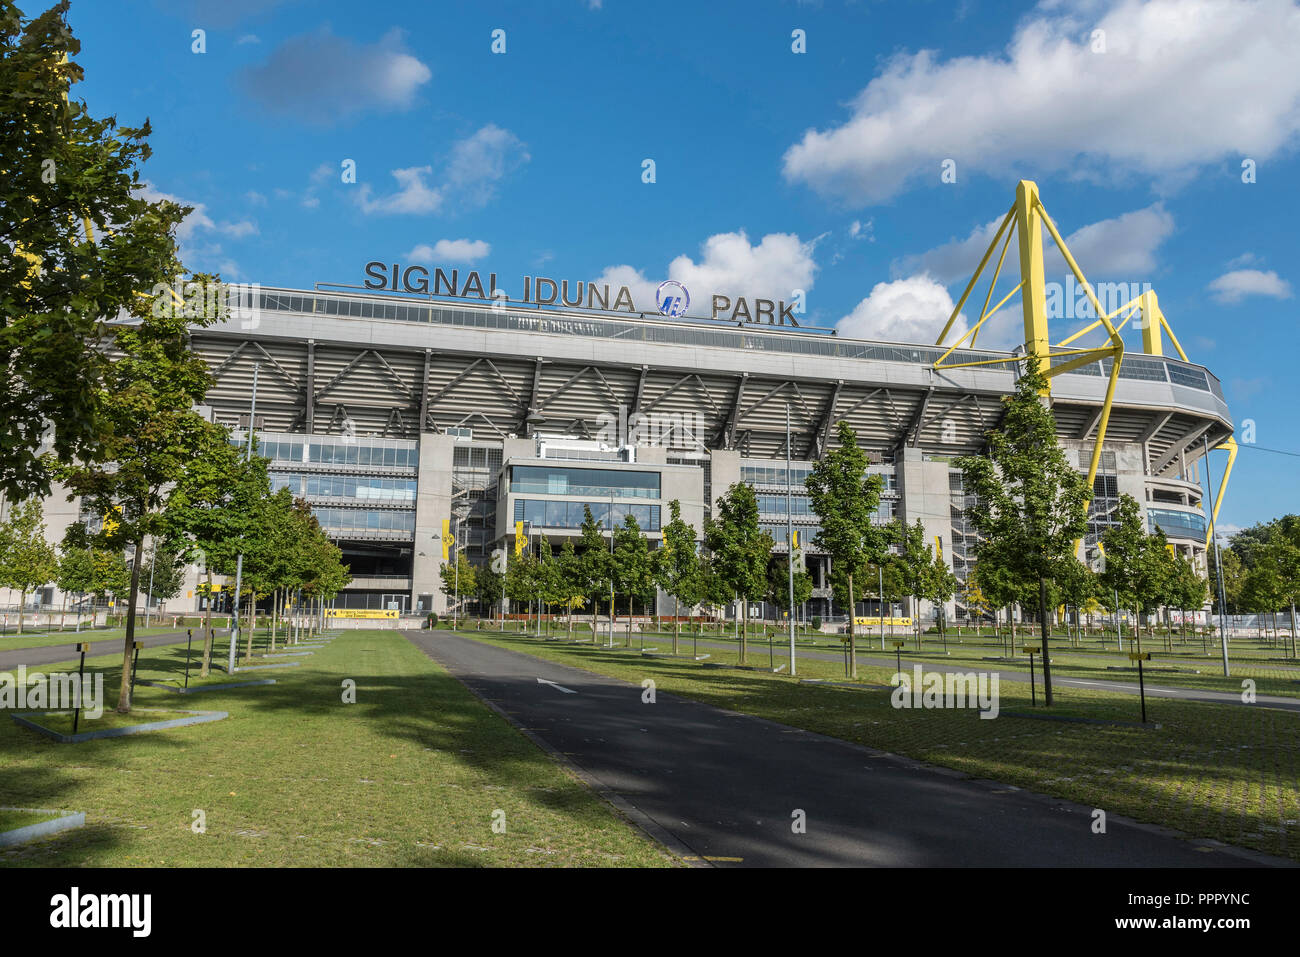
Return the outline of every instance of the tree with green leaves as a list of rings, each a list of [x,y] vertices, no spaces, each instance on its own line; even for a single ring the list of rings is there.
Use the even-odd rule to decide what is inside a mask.
[[[63,628],[67,599],[69,595],[83,596],[92,592],[95,578],[95,570],[93,554],[90,549],[71,546],[60,547],[59,569],[55,581],[64,596],[60,627]],[[77,613],[76,620],[79,631],[81,613],[80,600],[76,606]]]
[[[638,598],[644,599],[648,593],[652,593],[654,582],[653,566],[647,540],[633,514],[629,511],[625,515],[623,524],[615,529],[612,570],[615,590],[628,596],[628,622],[625,641],[626,648],[631,646],[632,621],[635,611],[635,603]]]
[[[1125,494],[1120,497],[1115,523],[1102,534],[1106,567],[1099,576],[1102,587],[1118,594],[1122,606],[1132,608],[1137,616],[1134,631],[1140,651],[1140,615],[1151,617],[1166,589],[1166,582],[1172,570],[1172,559],[1168,553],[1164,533],[1148,533],[1138,502],[1131,496]]]
[[[819,517],[821,528],[815,539],[816,546],[830,557],[833,590],[839,584],[845,594],[842,599],[848,618],[849,655],[849,676],[857,677],[855,616],[860,582],[868,564],[881,562],[887,549],[887,533],[873,524],[872,518],[878,506],[883,482],[880,476],[867,474],[867,455],[857,444],[857,434],[846,421],[838,422],[838,445],[815,464],[805,483],[813,512]],[[860,591],[869,592],[869,587],[863,584]]]
[[[1066,606],[1067,637],[1070,635],[1069,614],[1069,606],[1073,605],[1080,618],[1079,627],[1082,628],[1081,609],[1098,596],[1101,586],[1096,574],[1087,565],[1078,560],[1072,565],[1064,562],[1055,584]]]
[[[916,648],[921,648],[921,626],[920,601],[927,589],[928,580],[932,572],[932,556],[923,523],[918,519],[911,526],[899,520],[891,522],[889,528],[896,546],[894,560],[902,578],[904,590],[911,600]]]
[[[987,433],[988,456],[959,458],[965,489],[974,500],[966,509],[967,518],[981,537],[975,547],[976,559],[982,561],[986,553],[997,553],[999,563],[1018,581],[1037,585],[1045,702],[1049,708],[1053,703],[1050,657],[1049,584],[1069,574],[1067,563],[1076,562],[1075,547],[1087,531],[1088,504],[1091,497],[1086,478],[1073,467],[1058,442],[1054,416],[1042,398],[1048,386],[1037,355],[1030,353],[1014,394],[1003,399],[1004,417],[1000,428]]]
[[[55,546],[46,540],[42,500],[37,497],[10,505],[7,516],[0,526],[0,584],[19,592],[18,634],[22,634],[27,595],[53,581],[59,572],[59,557]]]
[[[1205,606],[1208,596],[1208,582],[1198,572],[1192,562],[1182,556],[1178,556],[1175,563],[1174,572],[1170,579],[1168,598],[1170,602],[1182,612],[1182,622],[1183,642],[1186,642],[1187,611],[1195,612],[1200,610]]]
[[[922,590],[919,597],[934,604],[939,629],[946,648],[946,627],[944,611],[947,602],[953,598],[960,584],[959,580],[950,568],[941,554],[934,550],[926,567],[922,583]]]
[[[501,602],[502,596],[503,574],[493,569],[493,562],[490,560],[474,568],[474,597],[478,604],[480,616],[486,617],[490,613],[490,609]]]
[[[464,597],[475,594],[477,590],[477,570],[469,561],[460,548],[456,548],[452,560],[440,564],[440,590],[448,598],[449,606],[459,597]]]
[[[767,586],[767,568],[774,545],[771,535],[760,529],[757,498],[751,485],[735,482],[717,502],[714,517],[706,521],[705,540],[712,557],[713,567],[730,592],[741,602],[741,628],[739,652],[739,664],[745,664],[747,660],[748,614],[750,602],[762,600]]]
[[[75,59],[82,48],[67,22],[67,0],[30,19],[9,0],[0,0],[0,96],[6,121],[0,127],[0,229],[8,255],[0,258],[0,415],[7,439],[0,446],[0,492],[12,499],[49,495],[54,466],[107,459],[108,434],[115,428],[103,402],[116,388],[108,352],[101,347],[108,326],[123,310],[136,316],[151,305],[147,290],[169,287],[179,273],[173,233],[190,210],[167,200],[151,201],[140,191],[141,166],[150,156],[148,120],[139,128],[118,127],[116,117],[97,119],[69,91],[85,74]],[[48,441],[50,455],[38,454]]]
[[[165,547],[180,554],[189,562],[201,562],[206,580],[200,591],[207,595],[200,677],[206,677],[210,674],[214,637],[211,619],[216,589],[213,574],[233,575],[242,542],[251,535],[264,499],[269,495],[268,460],[256,455],[246,456],[245,445],[233,445],[227,429],[219,428],[200,432],[201,448],[187,464],[168,495],[159,532]]]
[[[587,582],[584,576],[583,563],[575,548],[573,539],[566,537],[561,546],[560,552],[556,560],[556,570],[558,583],[566,614],[568,637],[572,639],[575,612],[588,601]]]
[[[580,580],[582,591],[591,601],[593,641],[596,633],[596,615],[601,601],[607,601],[609,606],[609,620],[611,645],[614,625],[614,596],[612,580],[612,568],[613,560],[609,552],[610,546],[602,533],[602,529],[595,519],[589,506],[584,505],[584,519],[581,526],[579,542]]]
[[[141,580],[146,583],[147,596],[145,601],[164,602],[179,595],[184,584],[185,564],[177,553],[167,550],[160,550],[157,540],[151,540],[150,547],[145,557],[141,573]]]
[[[674,617],[673,654],[679,654],[681,605],[690,610],[706,598],[704,578],[697,546],[696,529],[682,519],[680,502],[674,498],[669,504],[670,520],[662,529],[662,545],[657,570],[658,585],[677,602]]]
[[[793,615],[795,610],[811,597],[813,586],[812,578],[803,565],[796,563],[794,569],[794,608],[790,608],[789,591],[790,579],[788,558],[779,554],[769,563],[767,579],[767,592],[765,599],[782,612]]]

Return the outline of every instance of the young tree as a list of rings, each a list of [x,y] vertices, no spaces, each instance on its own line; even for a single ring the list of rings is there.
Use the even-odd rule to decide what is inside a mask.
[[[673,655],[679,654],[680,624],[680,612],[682,604],[689,610],[705,599],[705,584],[698,552],[696,530],[682,519],[679,500],[669,502],[670,520],[663,528],[663,543],[657,568],[659,586],[675,600]]]
[[[593,641],[596,634],[596,614],[602,599],[609,602],[610,641],[611,645],[614,623],[614,595],[612,581],[612,570],[613,560],[609,551],[610,545],[605,538],[589,507],[584,505],[584,519],[580,530],[579,549],[582,593],[590,598],[592,605],[592,623]]]
[[[0,526],[0,584],[19,592],[18,634],[22,633],[27,595],[54,580],[59,571],[59,559],[57,549],[46,540],[42,501],[38,498],[30,498],[25,501],[11,505],[8,516]]]
[[[636,598],[644,598],[648,591],[654,589],[653,567],[647,540],[634,516],[629,511],[625,516],[623,525],[614,531],[614,555],[612,567],[615,590],[628,595],[628,624],[626,634],[625,646],[630,648],[633,616]]]
[[[197,454],[186,466],[171,490],[161,521],[160,537],[165,547],[185,557],[186,561],[201,561],[206,579],[204,590],[208,596],[203,633],[201,678],[210,674],[214,636],[211,620],[215,592],[213,574],[234,575],[239,552],[246,538],[251,535],[269,491],[268,460],[256,455],[247,458],[244,444],[233,445],[228,431],[221,427],[200,433],[201,446]]]
[[[1172,571],[1172,560],[1166,548],[1166,541],[1162,532],[1148,533],[1136,500],[1126,494],[1121,495],[1116,524],[1106,529],[1102,537],[1105,555],[1105,568],[1100,577],[1102,588],[1118,593],[1122,604],[1133,608],[1136,614],[1150,617],[1166,590],[1166,583]],[[1140,650],[1140,620],[1134,624]]]
[[[932,573],[931,551],[927,543],[923,523],[919,519],[910,526],[896,519],[889,527],[897,547],[894,561],[902,578],[904,591],[911,599],[916,647],[921,648],[921,630],[920,601],[927,589],[928,578]]]
[[[946,627],[944,611],[945,605],[955,594],[960,582],[941,555],[936,550],[927,566],[923,582],[923,589],[919,597],[931,602],[935,607],[937,620],[946,649]]]
[[[588,584],[584,576],[583,563],[575,548],[573,539],[565,537],[556,564],[557,575],[566,613],[568,637],[572,640],[574,612],[585,604]]]
[[[1040,359],[1031,352],[1014,394],[1003,400],[1005,412],[1001,428],[987,433],[989,457],[967,457],[957,461],[963,472],[965,490],[975,498],[966,510],[967,517],[981,537],[974,550],[979,561],[988,553],[998,553],[998,562],[1020,582],[1037,584],[1041,628],[1045,705],[1053,705],[1049,643],[1050,625],[1048,602],[1049,584],[1068,575],[1068,562],[1077,562],[1074,545],[1086,534],[1089,494],[1086,477],[1077,472],[1058,443],[1054,416],[1041,397],[1048,383],[1039,368]]]
[[[880,563],[887,549],[887,533],[871,523],[879,502],[883,479],[866,473],[867,459],[865,452],[859,448],[855,431],[843,420],[838,425],[838,446],[816,463],[806,481],[811,507],[820,520],[821,528],[815,540],[818,547],[830,556],[833,589],[840,582],[844,593],[842,600],[847,610],[849,645],[849,676],[857,677],[855,616],[858,593],[857,585],[868,563]]]
[[[766,588],[766,571],[774,543],[770,535],[760,529],[757,499],[752,486],[735,482],[717,502],[716,517],[706,521],[705,540],[711,554],[715,571],[728,588],[741,602],[741,627],[739,663],[745,665],[747,658],[748,616],[749,602],[762,599]]]
[[[789,591],[790,580],[788,560],[785,556],[777,556],[769,563],[767,578],[767,592],[764,598],[781,611],[790,614],[811,597],[813,586],[812,577],[801,564],[796,564],[794,571],[794,609],[790,608]]]
[[[491,560],[474,568],[475,598],[478,604],[480,616],[486,616],[493,605],[500,603],[502,598],[503,575],[493,569]]]
[[[95,570],[93,553],[90,549],[71,546],[63,546],[60,551],[59,569],[55,582],[64,594],[64,610],[68,594],[82,596],[92,592],[95,579]],[[77,605],[77,622],[79,627],[81,612],[80,601]],[[61,617],[61,630],[64,623]]]
[[[464,598],[477,592],[477,570],[468,560],[460,548],[456,548],[452,561],[440,563],[440,589],[447,598],[450,606],[457,598]]]
[[[167,550],[160,550],[158,543],[153,541],[145,558],[141,573],[141,580],[146,583],[147,601],[164,602],[179,595],[184,583],[185,564],[177,553]]]

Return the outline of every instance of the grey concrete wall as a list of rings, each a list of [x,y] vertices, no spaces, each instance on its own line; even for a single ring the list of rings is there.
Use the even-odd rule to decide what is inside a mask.
[[[412,566],[412,609],[420,594],[433,595],[433,610],[441,615],[447,613],[448,603],[440,588],[441,582],[439,571],[442,560],[442,520],[451,518],[452,473],[453,452],[456,442],[454,437],[436,433],[423,433],[419,443],[419,465],[417,475],[416,524]]]

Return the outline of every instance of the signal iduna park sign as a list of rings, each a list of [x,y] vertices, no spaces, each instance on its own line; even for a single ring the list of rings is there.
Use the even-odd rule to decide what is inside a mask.
[[[468,270],[462,278],[460,270],[429,269],[423,266],[372,261],[365,264],[364,288],[478,300],[504,304],[513,301],[537,305],[551,305],[609,311],[624,311],[635,314],[654,312],[670,317],[684,317],[690,302],[689,292],[681,282],[669,280],[659,284],[653,309],[638,308],[627,285],[615,288],[607,283],[561,280],[536,276],[522,276],[523,299],[513,300],[497,285],[497,273],[488,273],[486,286],[478,270]],[[751,301],[747,298],[712,295],[710,319],[730,322],[799,327],[795,313],[801,311],[800,303],[758,298]]]

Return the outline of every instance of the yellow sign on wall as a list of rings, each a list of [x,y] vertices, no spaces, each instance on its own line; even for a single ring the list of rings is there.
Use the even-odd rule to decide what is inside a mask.
[[[383,619],[396,619],[400,616],[396,609],[382,610],[350,609],[327,609],[325,613],[327,618]]]
[[[910,617],[898,617],[896,618],[884,618],[883,624],[887,626],[904,627],[911,627],[914,620]],[[880,617],[854,617],[854,626],[877,627],[882,624],[882,620]]]

